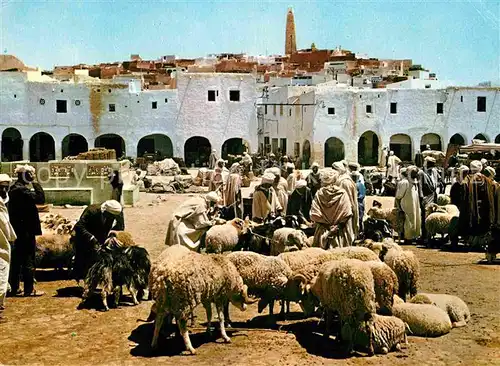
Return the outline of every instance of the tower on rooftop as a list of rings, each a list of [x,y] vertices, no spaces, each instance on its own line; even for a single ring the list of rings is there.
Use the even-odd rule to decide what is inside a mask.
[[[292,8],[288,8],[286,23],[285,46],[285,53],[286,55],[290,55],[294,53],[296,53],[297,49],[296,42],[295,25],[294,20],[294,16]]]

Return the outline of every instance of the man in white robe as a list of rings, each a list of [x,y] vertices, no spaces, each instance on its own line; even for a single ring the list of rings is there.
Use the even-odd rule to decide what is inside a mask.
[[[402,179],[398,182],[395,200],[395,206],[404,212],[404,244],[410,244],[414,240],[421,236],[421,212],[418,187],[416,179],[417,177],[417,172],[416,167],[411,167],[402,171]]]
[[[203,234],[213,225],[211,207],[221,202],[220,196],[215,192],[210,192],[204,196],[199,196],[191,198],[181,205],[174,214],[168,226],[165,244],[168,246],[179,244],[185,246],[191,250],[198,251],[200,246]]]
[[[335,184],[340,187],[344,189],[347,193],[350,201],[352,213],[352,217],[347,224],[350,239],[348,245],[350,246],[357,237],[359,233],[359,217],[358,194],[357,187],[353,180],[351,179],[350,175],[342,162],[337,162],[332,165],[333,169],[339,173],[338,177]]]
[[[8,211],[6,205],[9,199],[8,194],[9,187],[12,180],[7,174],[0,174],[0,323],[5,322],[6,318],[3,316],[3,312],[5,304],[5,299],[8,289],[8,284],[10,264],[11,254],[11,245],[17,238],[13,228],[10,223]]]
[[[396,156],[393,151],[390,151],[387,166],[387,177],[392,177],[398,179],[399,177],[399,164],[401,163],[401,159]]]

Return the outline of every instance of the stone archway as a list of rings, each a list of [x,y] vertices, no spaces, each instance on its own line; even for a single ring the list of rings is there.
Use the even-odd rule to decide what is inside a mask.
[[[462,146],[466,144],[466,140],[461,134],[457,133],[450,138],[449,143],[449,144],[454,145]]]
[[[221,151],[221,155],[222,159],[227,160],[228,160],[228,155],[234,155],[232,156],[240,155],[249,150],[249,148],[248,144],[244,139],[240,138],[230,138],[225,141],[222,146]]]
[[[498,134],[495,139],[495,143],[499,143],[500,145],[500,134]]]
[[[442,151],[443,148],[441,138],[439,135],[433,133],[429,133],[424,135],[423,135],[420,142],[420,150],[422,151],[426,150],[426,145],[430,145],[431,150],[440,151]]]
[[[325,159],[324,163],[326,167],[330,167],[334,162],[342,160],[345,158],[345,149],[344,144],[339,138],[331,137],[326,140],[324,145]]]
[[[94,146],[97,148],[101,147],[102,148],[110,149],[114,149],[116,153],[116,158],[120,158],[125,155],[126,152],[125,147],[125,143],[124,139],[120,136],[116,134],[103,134],[105,135],[98,136],[95,140]]]
[[[486,142],[489,142],[489,140],[487,136],[481,133],[477,134],[473,139],[480,140],[482,140]]]
[[[80,153],[88,151],[88,143],[86,139],[82,135],[78,134],[70,134],[65,136],[62,142],[62,157],[64,158],[68,156],[76,156]]]
[[[30,162],[47,162],[55,159],[55,142],[52,136],[47,133],[43,132],[39,132],[32,136],[29,143]]]
[[[358,142],[358,163],[363,166],[377,166],[379,161],[379,139],[376,133],[372,131],[365,131],[361,136]]]
[[[391,136],[390,141],[389,149],[394,152],[395,155],[399,157],[403,161],[412,161],[412,145],[410,136],[403,134],[396,134]]]
[[[24,142],[22,139],[21,133],[15,128],[8,128],[3,131],[2,135],[1,152],[1,160],[7,162],[15,161],[19,161],[23,160],[23,146]]]
[[[198,136],[194,136],[185,141],[184,148],[184,157],[187,168],[193,166],[200,167],[208,167],[209,158],[211,153],[211,143],[207,138]]]
[[[309,141],[307,140],[305,140],[303,144],[302,153],[302,164],[304,164],[305,169],[309,169],[310,165],[311,151],[311,146]]]
[[[158,151],[158,155],[161,159],[168,158],[173,158],[173,145],[171,139],[167,135],[161,134],[152,134],[142,137],[139,141],[137,147],[137,157],[141,157],[147,153],[157,153]]]

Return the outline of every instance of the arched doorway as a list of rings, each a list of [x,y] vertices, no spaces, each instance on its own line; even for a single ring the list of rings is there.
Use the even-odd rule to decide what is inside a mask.
[[[498,135],[497,135],[495,139],[495,143],[500,143],[500,134]]]
[[[367,131],[362,134],[358,142],[358,163],[363,166],[377,166],[379,157],[379,141],[378,137],[373,131]]]
[[[152,134],[144,137],[139,140],[137,148],[137,156],[140,157],[147,153],[154,153],[158,152],[158,156],[160,159],[169,158],[173,158],[173,147],[171,139],[167,135],[161,134]]]
[[[125,155],[125,143],[124,139],[120,136],[115,134],[105,134],[96,138],[94,146],[97,148],[99,147],[109,149],[114,149],[116,152],[116,157],[119,158]]]
[[[88,143],[86,139],[82,135],[76,134],[70,134],[65,136],[62,142],[62,157],[64,158],[68,156],[76,156],[80,153],[88,151]]]
[[[227,160],[228,160],[228,155],[230,154],[235,156],[238,155],[242,155],[245,151],[249,150],[248,149],[246,142],[241,138],[230,138],[224,142],[222,146],[221,155],[222,159]]]
[[[33,162],[47,162],[55,159],[55,143],[53,137],[47,133],[43,132],[39,132],[32,136],[29,143],[30,161]]]
[[[457,133],[450,138],[449,143],[449,144],[453,145],[457,145],[462,146],[466,144],[465,139],[461,134]]]
[[[390,137],[390,142],[390,146],[389,144],[390,151],[393,151],[395,155],[399,157],[403,161],[412,161],[412,148],[411,139],[408,135],[404,134],[396,134]]]
[[[430,145],[431,150],[440,151],[442,151],[442,144],[440,136],[436,134],[433,133],[429,133],[422,136],[420,144],[420,150],[422,151],[426,150],[426,145]]]
[[[194,166],[199,167],[204,167],[208,166],[209,157],[211,152],[211,145],[208,139],[204,137],[197,136],[189,138],[185,143],[184,148],[184,154],[186,166],[190,167],[194,165]]]
[[[304,165],[305,169],[309,169],[310,166],[311,150],[310,142],[307,140],[305,140],[303,144],[302,158],[302,162]]]
[[[480,140],[487,142],[489,142],[489,140],[484,134],[480,133],[476,135],[473,139]]]
[[[334,162],[338,161],[343,160],[345,156],[345,152],[344,143],[339,139],[335,137],[331,137],[326,140],[324,147],[325,155],[325,167],[330,167]]]
[[[22,155],[23,149],[23,142],[21,134],[17,129],[13,128],[8,128],[3,131],[2,135],[1,152],[1,160],[7,162],[24,160]]]

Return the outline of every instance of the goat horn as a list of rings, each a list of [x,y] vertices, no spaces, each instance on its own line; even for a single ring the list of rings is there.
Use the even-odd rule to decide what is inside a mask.
[[[303,284],[307,283],[307,278],[302,274],[295,274],[292,279],[295,280],[300,280],[298,281],[305,283]]]

